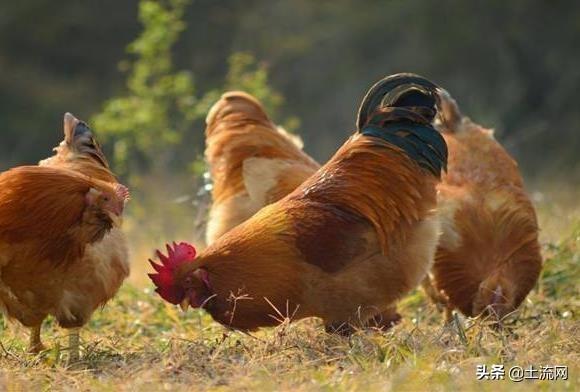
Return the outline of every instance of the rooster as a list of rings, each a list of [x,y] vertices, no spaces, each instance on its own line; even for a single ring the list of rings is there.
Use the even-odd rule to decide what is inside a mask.
[[[206,233],[206,243],[210,244],[226,232],[249,218],[266,205],[276,201],[290,193],[319,168],[318,164],[301,150],[301,140],[277,126],[269,119],[260,103],[253,97],[243,92],[228,92],[211,108],[206,119],[206,149],[205,154],[213,182],[212,196],[213,200]]]
[[[430,267],[436,247],[439,227],[436,212],[436,186],[447,159],[446,143],[431,124],[436,113],[437,87],[426,79],[410,74],[398,74],[381,80],[366,94],[359,111],[356,133],[339,149],[332,159],[295,190],[280,200],[263,208],[249,219],[225,234],[197,256],[195,248],[186,242],[169,246],[167,255],[157,252],[162,264],[151,263],[156,272],[150,275],[158,294],[169,303],[204,308],[219,322],[229,327],[249,331],[278,324],[285,317],[296,319],[315,316],[322,318],[328,331],[348,334],[358,322],[367,323],[383,311],[388,311],[398,299],[421,281]]]
[[[302,151],[303,144],[298,136],[290,134],[272,122],[257,99],[244,92],[231,91],[224,94],[211,108],[206,119],[206,159],[214,185],[212,191],[212,206],[210,210],[206,233],[206,243],[210,244],[222,235],[250,217],[263,207],[276,201],[289,194],[320,168],[319,164]],[[401,317],[394,306],[388,310],[376,316],[372,325],[376,327],[387,328],[400,321]]]
[[[48,264],[40,257],[30,264],[21,259],[12,258],[11,264],[13,284],[24,281],[31,285],[37,284],[35,276],[44,281],[58,282],[58,290],[48,286],[39,285],[37,294],[45,297],[44,302],[24,304],[32,315],[25,319],[14,316],[24,324],[32,328],[30,352],[38,352],[44,349],[40,336],[42,320],[49,314],[53,314],[64,328],[72,328],[70,336],[70,358],[74,360],[79,356],[79,328],[86,323],[94,311],[113,297],[129,273],[128,249],[126,239],[119,226],[120,220],[113,215],[117,223],[104,232],[102,236],[84,244],[81,251],[77,252],[74,258],[63,264]],[[117,182],[98,143],[86,124],[67,112],[64,118],[64,139],[55,150],[55,155],[40,162],[39,173],[66,172],[75,174],[80,178],[88,177],[117,190],[117,198],[126,201],[128,194],[126,188]],[[30,218],[35,217],[38,226],[31,227],[41,229],[47,220],[59,220],[65,198],[61,202],[57,197],[62,191],[58,183],[51,187],[50,176],[40,182],[45,188],[42,192],[51,192],[55,195],[50,203],[42,203],[43,208],[34,213],[29,213]],[[5,274],[5,265],[0,262],[0,282]],[[22,188],[23,196],[33,192],[35,188]],[[66,249],[63,242],[60,249],[65,253]],[[37,264],[43,268],[37,274]],[[10,286],[2,286],[9,289],[5,292],[11,293]],[[118,212],[123,210],[118,206]]]
[[[533,207],[523,188],[523,182],[516,163],[493,137],[493,132],[480,126],[461,114],[456,102],[444,91],[441,95],[441,128],[449,149],[449,168],[439,187],[439,207],[441,218],[442,232],[430,280],[425,283],[432,288],[427,291],[435,301],[446,304],[448,319],[452,309],[457,309],[467,316],[476,316],[483,313],[494,315],[500,319],[516,309],[536,283],[542,267],[536,215]]]

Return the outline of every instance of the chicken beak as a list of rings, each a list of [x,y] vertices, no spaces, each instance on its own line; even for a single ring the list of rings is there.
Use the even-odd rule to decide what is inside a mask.
[[[185,312],[189,307],[190,306],[189,299],[186,297],[180,304],[181,309]]]

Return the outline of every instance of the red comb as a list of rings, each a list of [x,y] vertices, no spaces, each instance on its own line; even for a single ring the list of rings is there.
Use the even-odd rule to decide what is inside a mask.
[[[148,274],[149,277],[158,288],[163,288],[171,285],[173,278],[173,273],[178,266],[186,262],[190,262],[194,260],[196,256],[196,249],[190,244],[183,242],[178,244],[174,242],[172,245],[166,244],[167,255],[164,255],[159,249],[155,252],[161,264],[157,264],[153,260],[149,259],[151,265],[157,273]]]

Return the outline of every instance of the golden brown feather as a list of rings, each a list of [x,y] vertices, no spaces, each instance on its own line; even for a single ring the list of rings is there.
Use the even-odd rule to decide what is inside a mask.
[[[445,93],[442,100],[443,134],[449,149],[448,171],[439,187],[439,205],[443,232],[432,272],[435,288],[447,298],[448,306],[459,309],[464,315],[473,316],[492,310],[500,318],[516,309],[536,283],[542,264],[538,239],[538,226],[534,209],[523,188],[523,181],[515,162],[493,137],[493,132],[480,126],[460,114],[457,104]]]
[[[213,199],[206,237],[208,244],[251,216],[264,206],[273,202],[288,194],[319,168],[318,164],[302,151],[299,139],[278,127],[269,119],[260,103],[254,97],[242,92],[230,92],[223,95],[210,111],[207,117],[205,156],[209,166],[213,184],[212,195]]]
[[[62,283],[77,263],[82,259],[88,245],[101,241],[106,232],[110,231],[115,223],[113,215],[123,213],[115,207],[124,203],[123,196],[114,185],[102,182],[65,169],[31,166],[16,168],[0,174],[0,304],[9,317],[16,318],[26,326],[35,327],[49,314],[55,315],[60,324],[66,325],[71,318],[78,322],[70,309],[63,310],[65,318],[58,317],[66,291],[66,284]],[[78,275],[73,279],[84,279]]]
[[[214,242],[197,257],[192,247],[183,243],[170,248],[167,257],[160,255],[161,265],[153,263],[156,273],[150,275],[160,295],[171,303],[204,307],[218,321],[228,326],[248,330],[279,323],[285,315],[294,319],[312,316],[321,317],[331,330],[345,324],[373,321],[379,312],[391,312],[394,302],[419,283],[429,269],[437,244],[438,226],[435,210],[438,173],[422,165],[429,160],[440,169],[444,164],[446,152],[442,138],[429,124],[433,109],[435,87],[414,76],[398,75],[381,81],[389,88],[379,89],[383,96],[393,93],[388,104],[397,109],[392,111],[369,107],[369,128],[365,125],[341,147],[331,160],[290,194],[261,210]],[[415,99],[419,101],[420,109],[410,105]],[[416,88],[416,82],[429,85],[421,89]],[[215,119],[214,111],[208,118]]]
[[[0,244],[0,298],[7,313],[32,328],[30,350],[36,352],[43,349],[40,332],[42,322],[48,314],[52,314],[63,328],[75,328],[71,334],[71,359],[78,356],[78,328],[88,322],[93,312],[113,297],[129,273],[127,241],[120,228],[115,225],[121,224],[121,217],[113,216],[111,226],[88,235],[86,231],[75,229],[75,219],[82,210],[82,205],[73,201],[76,189],[71,189],[74,183],[69,181],[55,181],[53,173],[65,173],[73,178],[89,178],[89,182],[113,190],[124,202],[110,207],[120,213],[128,193],[111,172],[103,152],[88,126],[67,113],[64,119],[64,139],[55,150],[55,155],[40,162],[40,166],[32,169],[15,169],[16,171],[29,170],[36,171],[39,178],[2,188],[0,193],[14,195],[15,190],[26,196],[16,203],[22,204],[18,208],[6,213],[3,220],[11,245]],[[106,202],[93,192],[88,192],[82,200],[92,203]],[[19,240],[33,236],[37,238],[36,242],[26,243]],[[27,214],[15,213],[20,208],[25,209]],[[18,252],[19,258],[13,258],[14,252]],[[84,232],[85,238],[79,239]],[[100,217],[94,217],[96,223]],[[20,241],[14,246],[14,240]]]

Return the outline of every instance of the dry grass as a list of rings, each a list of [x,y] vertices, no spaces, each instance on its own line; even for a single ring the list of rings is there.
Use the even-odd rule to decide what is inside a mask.
[[[0,390],[21,391],[54,389],[111,391],[126,390],[156,391],[161,390],[412,390],[579,390],[580,306],[578,283],[580,279],[580,207],[577,202],[580,190],[571,189],[554,193],[535,194],[542,225],[546,262],[541,282],[522,307],[518,318],[511,319],[503,330],[494,330],[483,320],[457,320],[453,325],[444,325],[442,317],[419,290],[406,298],[402,306],[403,322],[388,332],[362,331],[347,339],[325,334],[318,320],[306,320],[261,331],[252,336],[226,330],[201,311],[190,311],[184,314],[158,300],[144,284],[144,261],[152,246],[159,244],[159,237],[152,243],[142,241],[135,254],[134,275],[115,300],[95,316],[83,333],[84,361],[71,367],[66,366],[66,333],[50,322],[44,329],[45,343],[53,348],[35,357],[25,353],[26,331],[15,325],[2,327],[0,354]],[[507,381],[476,381],[476,364],[500,364],[523,366],[565,365],[569,367],[569,381],[532,381],[517,383]],[[182,234],[192,236],[184,226]],[[142,231],[135,236],[142,239]]]

